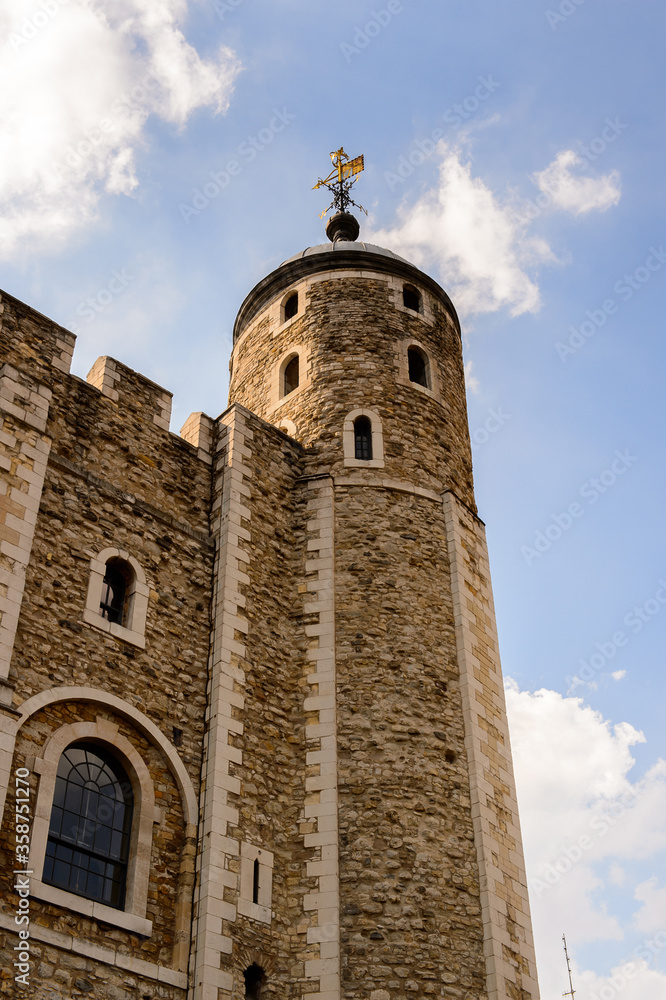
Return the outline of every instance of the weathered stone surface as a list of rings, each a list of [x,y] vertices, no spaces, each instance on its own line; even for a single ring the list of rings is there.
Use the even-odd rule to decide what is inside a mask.
[[[110,358],[99,359],[86,382],[67,373],[73,337],[8,296],[0,304],[0,346],[7,364],[0,393],[6,454],[0,498],[0,601],[6,672],[0,679],[0,787],[9,787],[0,839],[0,957],[10,969],[14,945],[14,775],[17,767],[29,770],[32,808],[47,776],[49,740],[82,724],[144,762],[156,809],[146,847],[148,898],[141,934],[120,918],[94,919],[84,900],[31,898],[31,998],[57,1000],[97,995],[116,1000],[237,1000],[245,995],[245,970],[257,965],[267,978],[261,996],[300,1000],[401,1000],[418,996],[462,1000],[537,1000],[533,958],[489,583],[482,532],[475,512],[459,328],[451,303],[425,276],[419,313],[403,306],[403,264],[326,271],[323,259],[292,287],[289,267],[239,328],[232,361],[231,406],[216,420],[196,413],[184,425],[185,440],[167,432],[170,393]],[[101,627],[88,593],[96,557],[107,549],[135,558],[145,579],[145,636]],[[357,409],[380,417],[382,454],[371,465],[350,459],[343,432],[346,416]],[[411,343],[427,354],[430,384],[410,383],[406,351]],[[279,384],[280,365],[298,352],[300,385],[285,397]],[[297,289],[300,312],[285,322],[283,299]],[[10,995],[15,983],[5,976],[0,991]]]

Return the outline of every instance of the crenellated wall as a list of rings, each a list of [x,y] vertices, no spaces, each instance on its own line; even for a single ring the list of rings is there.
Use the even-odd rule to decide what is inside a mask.
[[[1,308],[3,488],[5,500],[0,553],[2,577],[2,669],[6,693],[0,747],[4,753],[4,816],[0,838],[0,878],[3,888],[0,915],[0,949],[4,969],[11,969],[18,900],[12,879],[15,845],[14,788],[17,767],[30,771],[32,976],[29,996],[70,998],[91,990],[120,998],[159,994],[173,999],[186,996],[209,642],[210,588],[214,550],[209,528],[211,465],[193,446],[168,432],[170,394],[111,358],[99,359],[86,382],[68,373],[74,337],[9,296],[3,296]],[[56,779],[52,755],[63,733],[69,739],[91,739],[112,748],[136,785],[135,804],[140,799],[140,774],[148,775],[142,803],[151,793],[155,801],[132,851],[133,877],[145,887],[125,910],[109,912],[85,899],[41,883],[41,873],[51,805],[40,792]],[[130,628],[111,627],[98,616],[85,616],[95,558],[111,550],[135,561],[145,582],[136,586],[146,605],[141,637]],[[6,978],[1,987],[11,992],[15,984]],[[99,605],[99,593],[93,594],[93,612]]]

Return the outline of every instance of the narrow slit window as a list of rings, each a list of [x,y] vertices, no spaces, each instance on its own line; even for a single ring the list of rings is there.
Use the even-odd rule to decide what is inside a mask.
[[[259,881],[260,871],[258,859],[255,859],[253,865],[253,887],[252,894],[253,898],[252,900],[254,904],[258,904],[259,900]]]
[[[355,456],[356,460],[372,460],[372,425],[370,419],[366,416],[358,416],[354,422],[354,434]]]
[[[283,395],[287,395],[294,391],[299,386],[299,358],[296,354],[287,364],[284,370],[283,377]]]
[[[417,348],[408,348],[408,360],[409,380],[414,383],[430,389],[429,376],[429,366],[428,361],[424,353]]]
[[[421,295],[415,287],[411,285],[405,285],[403,288],[403,303],[406,308],[417,312],[421,312],[421,301],[422,303]]]
[[[298,292],[295,292],[289,296],[285,302],[284,309],[284,318],[285,322],[295,316],[298,312]]]

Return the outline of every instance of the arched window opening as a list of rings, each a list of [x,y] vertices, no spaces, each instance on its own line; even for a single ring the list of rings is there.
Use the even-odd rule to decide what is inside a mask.
[[[359,460],[372,460],[372,425],[370,419],[366,416],[358,416],[354,422],[354,434],[355,458]]]
[[[102,617],[113,623],[123,625],[127,623],[130,588],[134,578],[134,574],[130,565],[120,558],[111,558],[106,564],[106,569],[103,581],[99,612]]]
[[[284,369],[283,378],[283,395],[287,395],[294,391],[299,386],[299,358],[296,354],[287,364]]]
[[[403,303],[406,308],[418,312],[422,312],[421,305],[422,301],[420,292],[412,285],[403,285]]]
[[[266,981],[266,976],[264,970],[254,962],[244,971],[245,987],[245,994],[246,1000],[260,1000],[262,989]]]
[[[286,299],[284,306],[284,320],[285,322],[295,316],[298,312],[298,292],[295,292]]]
[[[252,892],[253,898],[252,900],[254,904],[258,904],[259,900],[259,880],[260,874],[259,861],[256,857],[253,864],[253,888]]]
[[[58,767],[44,865],[43,882],[118,909],[124,907],[133,809],[133,794],[129,778],[116,759],[97,744],[77,743],[69,746],[62,754]]]
[[[429,378],[429,364],[427,358],[424,353],[417,348],[412,347],[408,349],[408,362],[409,380],[412,382],[430,389]]]

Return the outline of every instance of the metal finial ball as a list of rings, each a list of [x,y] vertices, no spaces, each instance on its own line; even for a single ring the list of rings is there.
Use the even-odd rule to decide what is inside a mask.
[[[340,241],[353,242],[358,238],[360,231],[360,226],[356,218],[351,214],[344,212],[339,212],[330,218],[326,227],[326,234],[329,240],[334,243]]]

